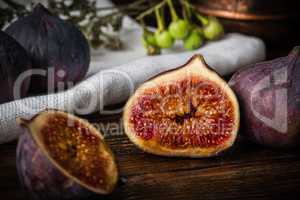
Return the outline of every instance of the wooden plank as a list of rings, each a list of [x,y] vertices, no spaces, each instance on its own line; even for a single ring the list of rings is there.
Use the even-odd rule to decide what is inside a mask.
[[[300,150],[282,150],[266,149],[247,143],[241,139],[239,139],[234,149],[219,157],[206,159],[169,158],[156,156],[144,153],[131,144],[124,135],[111,136],[106,139],[117,156],[120,169],[121,178],[122,182],[113,194],[105,198],[108,199],[242,199],[281,199],[299,193],[298,188],[300,184]],[[0,146],[0,171],[0,196],[9,199],[25,199],[26,193],[21,191],[16,171],[15,160],[15,154],[16,142]]]
[[[110,116],[106,117],[96,115],[92,115],[87,118],[97,125],[102,124],[103,132],[106,136],[107,141],[115,153],[118,161],[121,177],[121,181],[120,185],[112,195],[105,198],[110,199],[242,199],[267,199],[285,197],[299,193],[297,189],[300,184],[300,149],[286,150],[267,149],[248,143],[240,137],[233,148],[228,152],[221,156],[213,158],[203,159],[175,158],[170,158],[151,155],[143,152],[134,146],[127,138],[121,129],[116,132],[116,126],[121,126],[120,115]],[[26,199],[26,192],[23,192],[20,187],[16,170],[15,159],[16,142],[0,145],[0,196],[9,199]]]
[[[124,197],[124,199],[256,199],[260,198],[269,199],[282,199],[298,193],[300,165],[300,161],[296,161],[292,164],[288,161],[246,163],[245,164],[210,167],[205,169],[196,169],[179,171],[156,173],[152,173],[141,175],[134,175],[129,177],[126,185],[120,188],[112,195],[114,199],[119,199]]]

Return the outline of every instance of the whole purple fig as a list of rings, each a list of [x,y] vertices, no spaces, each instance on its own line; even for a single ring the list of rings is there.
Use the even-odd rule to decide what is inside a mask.
[[[260,144],[273,147],[285,147],[299,145],[300,141],[300,47],[295,47],[288,56],[252,65],[235,73],[229,83],[238,97],[241,108],[241,123],[242,132],[249,136],[254,141]]]
[[[19,86],[16,82],[22,73],[30,69],[31,63],[30,65],[30,60],[26,52],[20,44],[7,34],[0,30],[0,89],[1,93],[0,98],[0,104],[13,100],[20,97],[24,97],[27,93],[29,87],[30,81],[30,77],[24,77],[24,81],[20,79]],[[14,86],[15,88],[17,93],[18,94],[14,95]]]
[[[52,14],[41,4],[37,4],[33,10],[33,12],[26,16],[20,18],[10,25],[5,31],[7,33],[17,40],[24,48],[30,56],[32,63],[34,69],[42,69],[42,71],[36,71],[32,77],[32,82],[31,87],[34,91],[43,92],[58,88],[58,82],[66,87],[70,83],[75,83],[83,79],[88,69],[90,60],[90,53],[88,43],[83,34],[72,24],[63,20]]]
[[[16,162],[19,176],[22,184],[26,190],[30,193],[33,198],[41,200],[46,199],[84,199],[97,194],[107,194],[111,193],[116,185],[118,178],[118,171],[114,156],[110,149],[103,140],[103,136],[90,124],[86,121],[64,112],[52,110],[48,110],[40,113],[31,120],[18,119],[18,121],[24,128],[24,132],[20,137],[17,149],[17,158]]]

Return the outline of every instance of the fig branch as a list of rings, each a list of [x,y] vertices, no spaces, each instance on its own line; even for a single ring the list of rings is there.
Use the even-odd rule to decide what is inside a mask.
[[[143,41],[147,50],[151,49],[151,54],[161,53],[160,48],[169,48],[173,46],[175,40],[183,40],[185,49],[189,50],[193,50],[200,47],[203,43],[203,39],[210,40],[214,40],[219,38],[223,35],[224,30],[222,25],[217,18],[200,15],[195,7],[187,0],[181,0],[177,1],[182,14],[181,15],[176,10],[174,5],[175,1],[171,0],[162,0],[157,3],[150,2],[147,0],[136,0],[129,4],[120,6],[97,7],[96,0],[84,1],[78,0],[74,0],[69,3],[59,0],[48,0],[48,6],[50,11],[66,20],[71,22],[79,27],[86,37],[90,45],[94,48],[98,48],[103,46],[112,49],[117,50],[122,48],[122,42],[118,34],[122,26],[123,17],[126,15],[137,16],[136,19],[144,28],[148,26],[145,23],[144,18],[148,16],[155,16],[155,10],[159,10],[164,13],[165,7],[169,7],[169,13],[172,20],[170,24],[165,21],[163,13],[161,13],[158,22],[159,30],[155,35],[151,33],[143,34],[143,37],[147,34],[147,39],[143,38]],[[32,9],[34,0],[29,6],[10,0],[3,1],[7,8],[0,8],[0,27],[3,28],[16,18],[28,14]],[[166,25],[162,31],[162,24]],[[113,31],[111,32],[104,31],[108,29]]]
[[[171,0],[167,0],[168,6],[169,6],[172,19],[172,21],[177,21],[179,18],[176,12],[175,8],[173,4],[173,1]]]
[[[148,9],[139,14],[136,18],[137,21],[143,21],[143,20],[145,17],[154,13],[156,9],[158,9],[162,7],[166,4],[166,0],[164,0]]]
[[[92,47],[97,48],[104,46],[113,49],[120,49],[122,45],[120,45],[122,42],[118,36],[118,33],[122,26],[122,20],[125,15],[136,15],[146,10],[149,6],[149,2],[146,0],[136,0],[129,4],[119,6],[97,7],[96,0],[84,1],[78,0],[74,0],[67,4],[66,1],[56,0],[48,0],[48,7],[50,11],[66,20],[71,22],[79,27],[82,32],[84,33]],[[33,0],[26,6],[22,3],[10,0],[3,0],[3,2],[6,7],[0,7],[0,25],[1,29],[12,22],[16,17],[20,17],[28,14],[33,8],[34,4]],[[102,30],[108,27],[112,27],[114,33],[106,33]],[[89,23],[83,23],[87,21]]]
[[[160,54],[161,53],[160,49],[172,48],[175,40],[182,40],[184,49],[189,50],[194,50],[200,48],[204,44],[205,40],[215,40],[220,38],[224,34],[224,30],[222,25],[218,19],[214,17],[201,15],[193,5],[187,0],[179,0],[181,11],[181,17],[177,12],[175,8],[173,0],[163,0],[141,13],[136,17],[137,21],[141,23],[144,28],[144,32],[142,38],[143,43],[147,51],[148,55]],[[154,15],[156,19],[157,23],[157,29],[155,34],[149,32],[145,27],[147,27],[144,22],[144,18],[151,15]],[[168,8],[171,21],[168,25],[164,19],[164,15],[160,12],[164,12],[166,6]],[[154,43],[152,38],[154,38]]]

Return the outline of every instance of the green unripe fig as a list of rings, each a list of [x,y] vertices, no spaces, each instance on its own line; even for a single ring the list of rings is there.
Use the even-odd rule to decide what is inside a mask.
[[[180,20],[171,22],[168,28],[169,32],[173,38],[178,39],[184,39],[189,33],[190,26],[188,21],[181,19]]]
[[[160,47],[157,46],[156,40],[154,32],[151,31],[145,28],[144,27],[144,32],[142,38],[143,45],[145,48],[147,52],[147,55],[157,55],[161,53],[161,51]]]
[[[173,38],[178,39],[183,39],[188,35],[189,31],[190,25],[188,21],[189,20],[180,19],[177,14],[173,4],[173,0],[167,0],[167,1],[170,11],[172,19],[172,21],[169,26],[168,28],[169,32]]]
[[[194,29],[188,36],[188,37],[184,39],[184,48],[187,50],[194,50],[199,48],[203,45],[203,41],[202,37],[200,33],[197,29]]]
[[[145,29],[142,37],[142,41],[145,48],[146,47],[150,45],[152,46],[156,46],[157,44],[156,45],[156,41],[155,37],[154,32],[150,31],[146,29],[146,31]]]
[[[220,38],[224,33],[224,29],[222,25],[217,18],[213,17],[209,17],[208,20],[208,24],[204,26],[203,30],[203,34],[206,39],[210,40],[214,40]]]
[[[165,24],[164,17],[161,13],[159,8],[156,8],[155,10],[156,18],[158,26],[158,27],[155,33],[155,38],[157,46],[161,48],[168,48],[172,47],[173,43],[174,43],[174,39],[169,32],[165,28]]]
[[[174,43],[174,39],[168,31],[158,31],[156,32],[155,33],[155,37],[157,46],[161,48],[168,48],[172,47],[172,46]]]

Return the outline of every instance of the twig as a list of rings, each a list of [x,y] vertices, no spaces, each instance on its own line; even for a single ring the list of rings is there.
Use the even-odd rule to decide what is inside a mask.
[[[139,6],[144,3],[148,1],[146,0],[139,0],[137,1],[136,1],[128,5],[120,6],[115,6],[105,7],[101,7],[97,8],[97,11],[114,10],[118,10],[121,11],[135,9],[140,9],[140,7]]]
[[[18,9],[23,9],[25,8],[21,5],[11,0],[3,0],[5,4],[6,3],[9,7],[10,6],[15,9],[20,10]]]
[[[145,16],[149,15],[155,11],[155,9],[160,8],[166,4],[166,0],[163,1],[159,3],[147,10],[143,12],[135,18],[137,19],[135,20],[141,21]]]

